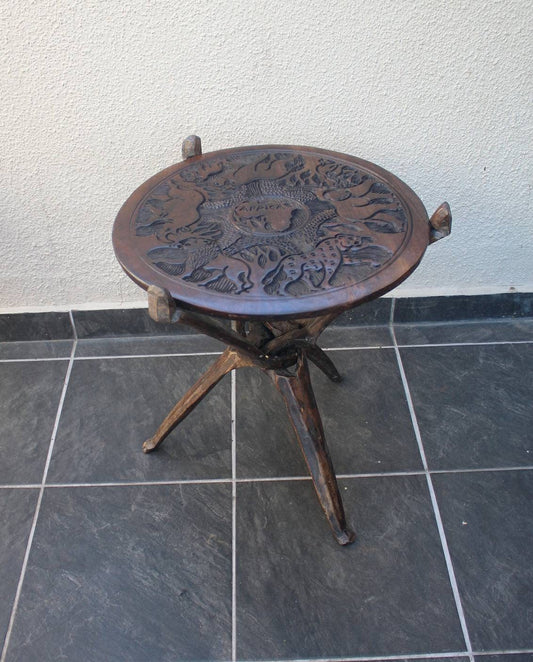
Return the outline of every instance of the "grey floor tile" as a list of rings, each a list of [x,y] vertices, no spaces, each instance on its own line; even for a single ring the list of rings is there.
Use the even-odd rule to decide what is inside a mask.
[[[463,639],[425,480],[420,476],[343,479],[340,486],[348,516],[358,535],[357,543],[343,548],[334,541],[309,481],[262,482],[239,484],[237,496],[237,638],[239,659],[326,658],[434,653],[466,650]]]
[[[0,360],[34,359],[57,358],[70,358],[73,341],[67,340],[57,340],[55,341],[35,341],[13,342],[4,342],[0,343]]]
[[[392,297],[381,297],[364,303],[342,313],[333,323],[338,324],[343,326],[348,324],[353,325],[388,325],[390,318],[392,302]]]
[[[77,344],[76,357],[90,357],[114,355],[156,354],[208,352],[220,352],[224,350],[226,345],[214,339],[199,333],[181,333],[169,336],[149,336],[81,339]],[[319,343],[323,348],[338,347],[358,347],[392,345],[389,329],[385,326],[331,326],[320,337]]]
[[[475,651],[496,650],[533,649],[533,630],[532,626],[533,599],[533,471],[514,471],[461,473],[435,475],[433,479],[473,647]]]
[[[128,309],[90,310],[72,311],[78,339],[93,338],[100,338],[120,336],[160,335],[171,335],[179,332],[184,328],[180,325],[164,324],[158,323],[151,319],[146,308],[132,308]]]
[[[411,348],[401,348],[401,353],[430,469],[482,468],[533,465],[533,440],[531,431],[533,427],[533,383],[530,376],[533,366],[533,344],[480,346]]]
[[[2,459],[0,463],[0,482],[4,484],[17,484],[40,483],[41,481],[64,379],[68,365],[68,361],[26,362],[0,363],[0,455]]]
[[[461,322],[451,323],[399,324],[394,327],[398,344],[413,345],[411,344],[450,343],[493,342],[533,341],[533,319],[509,319],[505,320]]]
[[[99,359],[75,361],[64,405],[48,476],[48,482],[99,482],[231,477],[231,445],[230,380],[227,376],[171,434],[157,451],[146,455],[141,450],[142,442],[153,434],[167,413],[210,364],[215,357],[156,357]]]
[[[124,660],[131,662],[229,659],[231,651],[231,489],[228,485],[164,486],[50,489],[45,492],[7,658],[9,662],[54,662],[61,660],[76,662],[104,662]]]
[[[491,318],[508,318],[533,317],[533,293],[522,293],[516,292],[487,295],[439,296],[426,297],[398,298],[395,303],[394,318],[395,323],[400,322],[414,323],[419,322],[430,322]]]
[[[334,351],[330,353],[344,378],[340,384],[331,383],[320,371],[313,369],[313,384],[329,447],[336,471],[342,474],[351,473],[420,470],[422,466],[393,349],[375,350]],[[268,377],[258,370],[242,370],[237,373],[237,469],[239,477],[307,475],[307,470],[303,461],[282,400]]]
[[[401,658],[396,662],[410,662],[408,661],[417,662],[469,662],[469,656],[457,656],[435,657],[418,657],[418,656],[414,658]],[[380,659],[372,656],[372,662],[391,662],[390,658]],[[509,662],[513,662],[510,659]]]
[[[38,495],[38,489],[13,489],[8,488],[0,490],[0,520],[1,524],[0,547],[0,584],[1,588],[0,611],[0,650],[2,649],[6,634],[19,578]]]
[[[87,357],[124,355],[210,352],[222,352],[226,346],[217,340],[201,334],[177,334],[173,336],[158,336],[106,338],[97,338],[83,339],[78,342],[76,353],[76,357]],[[387,326],[349,326],[345,327],[331,326],[320,336],[319,345],[325,348],[347,347],[392,346],[390,334]]]
[[[119,338],[105,338],[81,340],[77,343],[76,357],[114,356],[131,355],[171,354],[205,352],[222,352],[225,347],[222,343],[201,334],[177,334],[173,336],[152,336],[131,338],[127,337]]]
[[[33,341],[63,339],[73,339],[73,330],[69,314],[68,312],[44,312],[38,313],[0,314],[0,341]]]
[[[523,653],[512,653],[489,655],[475,655],[475,662],[533,662],[533,652],[527,652]]]
[[[329,348],[348,347],[372,347],[390,346],[393,344],[388,326],[329,326],[322,334],[319,338],[318,344],[325,349]]]

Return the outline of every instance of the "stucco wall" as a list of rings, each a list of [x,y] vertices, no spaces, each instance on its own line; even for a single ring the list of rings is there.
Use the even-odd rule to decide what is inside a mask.
[[[123,201],[144,179],[180,158],[181,138],[193,132],[202,136],[205,151],[240,145],[272,143],[305,144],[347,152],[378,163],[412,185],[431,213],[446,198],[454,214],[453,237],[430,247],[420,268],[395,294],[402,295],[447,294],[533,290],[532,155],[531,0],[408,0],[359,2],[352,0],[178,0],[14,0],[2,4],[1,76],[2,123],[0,221],[2,229],[0,247],[0,307],[4,310],[134,305],[144,300],[143,293],[123,275],[114,258],[110,238],[113,219]]]

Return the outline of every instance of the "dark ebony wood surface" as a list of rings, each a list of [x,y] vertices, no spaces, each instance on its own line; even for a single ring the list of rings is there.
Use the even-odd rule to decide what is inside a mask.
[[[154,176],[134,192],[117,215],[113,236],[116,255],[128,275],[146,290],[151,284],[167,289],[179,305],[230,318],[275,319],[315,315],[329,311],[340,311],[381,294],[398,284],[417,266],[431,238],[426,209],[411,189],[396,177],[374,164],[346,155],[313,148],[286,146],[256,146],[221,151],[190,157]]]
[[[192,135],[183,142],[184,162],[160,172],[135,191],[117,215],[113,236],[116,255],[128,275],[148,291],[149,314],[156,322],[185,324],[229,345],[227,349],[171,410],[152,437],[143,443],[146,454],[156,449],[170,433],[229,371],[244,367],[257,366],[269,374],[282,395],[321,504],[334,535],[342,546],[356,538],[347,523],[307,367],[308,358],[336,383],[342,378],[332,361],[316,344],[319,335],[341,311],[376,297],[405,279],[419,262],[428,244],[450,234],[452,213],[444,202],[429,220],[421,201],[402,181],[377,166],[349,156],[305,147],[273,146],[247,147],[201,155],[201,139]],[[233,318],[231,330],[212,317]]]

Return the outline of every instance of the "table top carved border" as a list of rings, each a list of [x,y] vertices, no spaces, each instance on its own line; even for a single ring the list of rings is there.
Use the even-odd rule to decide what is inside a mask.
[[[376,165],[348,155],[307,147],[271,145],[229,149],[194,157],[161,171],[138,188],[121,208],[114,226],[113,241],[119,262],[132,279],[146,289],[152,284],[166,289],[184,306],[230,318],[278,319],[340,311],[380,295],[396,286],[416,268],[431,238],[426,209],[412,190],[395,176]]]

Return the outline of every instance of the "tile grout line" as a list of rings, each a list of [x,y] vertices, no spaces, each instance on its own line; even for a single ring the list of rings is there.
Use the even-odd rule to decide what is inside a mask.
[[[457,657],[464,658],[469,656],[468,651],[456,651],[448,652],[436,652],[391,655],[373,656],[339,657],[317,658],[285,658],[275,661],[267,661],[270,662],[404,662],[429,659],[437,659],[437,660]],[[477,656],[504,655],[511,655],[525,653],[533,653],[533,649],[512,649],[510,650],[473,651],[473,655]]]
[[[440,539],[458,615],[467,649],[470,662],[474,662],[472,647],[465,616],[451,557],[435,492],[431,475],[428,468],[427,458],[425,452],[417,419],[415,410],[401,356],[396,339],[394,329],[391,325],[390,330],[395,346],[395,350],[397,361],[414,431],[425,473],[428,488]]]
[[[411,344],[398,344],[398,348],[407,348],[414,347],[412,348],[429,347],[447,347],[470,346],[506,345],[510,345],[533,344],[533,340],[519,340],[499,341],[493,340],[495,341],[467,341],[459,343],[433,343]]]
[[[76,328],[72,309],[69,309],[69,317],[73,331],[74,341],[77,341],[78,339],[77,329]]]
[[[463,473],[472,473],[491,472],[514,471],[527,471],[533,469],[533,465],[524,465],[522,466],[512,466],[496,467],[476,468],[454,469],[437,469],[429,470],[429,474]]]
[[[527,654],[533,653],[533,648],[529,648],[527,649],[519,649],[497,650],[493,650],[474,652],[474,656],[479,656],[502,655]]]
[[[370,345],[368,346],[355,346],[351,347],[347,346],[343,347],[322,347],[323,350],[327,352],[342,351],[366,350],[385,349],[393,349],[394,345]]]
[[[232,616],[232,624],[231,641],[232,651],[231,658],[233,662],[237,659],[237,631],[236,596],[237,581],[236,580],[236,510],[237,492],[236,469],[236,397],[237,393],[236,380],[236,369],[231,371],[231,442],[232,486],[232,606],[231,610]]]
[[[76,361],[82,361],[102,359],[121,359],[144,358],[158,358],[181,357],[210,356],[220,355],[223,353],[219,351],[213,351],[209,352],[194,352],[151,354],[145,354],[107,355],[85,356],[74,357]]]
[[[110,487],[139,487],[162,486],[189,485],[216,484],[229,484],[232,482],[231,478],[222,478],[220,479],[188,479],[144,481],[125,481],[93,483],[49,483],[45,485],[45,489],[77,488]]]
[[[233,478],[224,478],[188,479],[140,481],[113,481],[88,483],[48,483],[43,487],[47,489],[76,488],[146,486],[185,485],[218,484],[232,484]],[[456,469],[442,469],[428,470],[429,474],[483,473],[487,472],[521,471],[533,471],[533,465],[525,465],[523,466],[495,467]],[[355,473],[336,474],[338,479],[394,477],[403,476],[426,475],[426,470],[406,470],[402,471]],[[272,482],[295,481],[306,481],[311,480],[311,476],[283,476],[235,478],[235,483]],[[31,483],[27,484],[0,484],[0,489],[38,489],[42,485],[38,483]]]
[[[453,652],[431,653],[396,655],[372,656],[347,657],[309,658],[294,658],[277,660],[277,662],[389,662],[398,662],[414,660],[437,659],[459,657],[465,657],[469,654],[465,651],[460,652]]]
[[[393,297],[391,302],[391,306],[389,320],[389,329],[393,329],[394,317],[395,310],[396,304],[396,298]]]
[[[26,340],[22,339],[6,340],[0,340],[0,345],[4,344],[2,345],[13,343],[37,343],[46,342],[47,344],[73,342],[74,338],[73,337],[65,338],[44,338],[40,337]]]
[[[32,362],[40,362],[63,361],[68,361],[71,359],[67,356],[63,357],[53,357],[31,358],[5,359],[0,359],[0,363],[11,363]]]
[[[490,341],[478,342],[444,343],[402,344],[358,346],[330,347],[323,347],[325,352],[365,350],[405,348],[447,347],[516,345],[533,344],[533,340],[515,340],[513,341]],[[209,356],[216,356],[223,353],[220,351],[209,351],[207,352],[181,352],[150,354],[139,354],[80,356],[75,356],[73,360],[78,361],[124,359],[153,358],[184,357]],[[10,359],[0,359],[0,363],[30,362],[49,361],[70,361],[70,357],[64,356],[62,357],[20,358]],[[392,326],[388,329],[392,332]]]
[[[5,662],[6,656],[16,615],[31,549],[44,493],[44,489],[49,468],[54,445],[68,385],[72,369],[77,342],[78,341],[74,340],[68,365],[64,379],[53,428],[51,436],[38,496],[26,547],[25,553],[14,599],[7,631],[1,656],[0,662]]]
[[[223,354],[220,351],[212,352],[193,352],[153,354],[100,355],[90,356],[75,356],[74,361],[121,359],[154,358],[183,357],[212,356]],[[29,362],[56,361],[70,361],[70,356],[64,356],[62,357],[21,358],[9,359],[0,359],[0,363]]]

